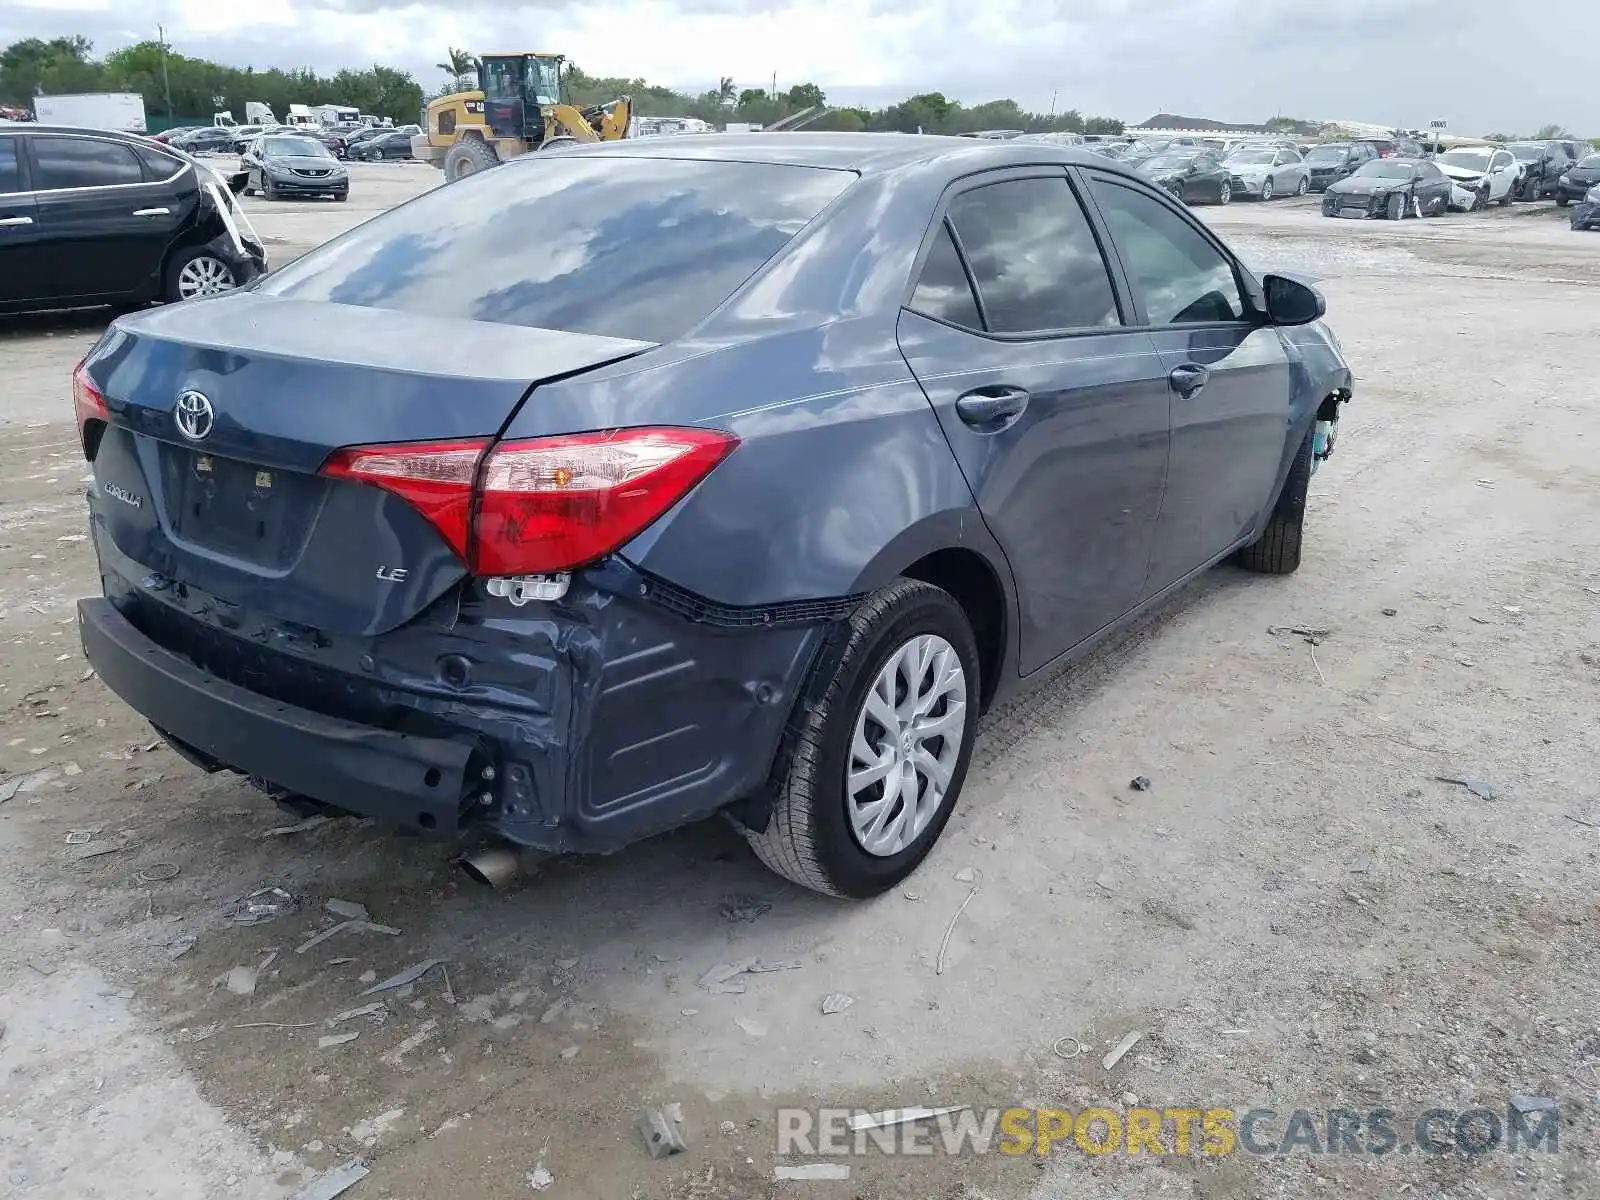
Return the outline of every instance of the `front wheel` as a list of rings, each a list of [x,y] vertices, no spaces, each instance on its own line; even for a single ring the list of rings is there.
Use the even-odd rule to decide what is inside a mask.
[[[1225,179],[1221,184],[1219,189],[1217,202],[1220,206],[1229,204],[1232,198],[1232,194],[1231,183]]]
[[[1269,175],[1264,178],[1260,198],[1264,202],[1269,201],[1274,198],[1273,178]]]
[[[976,642],[966,615],[949,593],[919,580],[899,579],[868,597],[839,628],[822,655],[775,768],[776,795],[764,830],[744,830],[756,854],[773,871],[822,894],[865,899],[894,887],[919,865],[940,835],[958,799],[967,770],[976,726],[980,681]]]
[[[1570,201],[1569,197],[1564,194],[1558,194],[1556,198],[1556,203],[1558,207],[1564,208],[1569,206]]]
[[[386,155],[382,148],[377,148],[370,152],[369,159],[372,161],[382,161]]]
[[[1310,190],[1310,182],[1307,176],[1302,175],[1297,186],[1295,193],[1297,197],[1304,197]]]
[[[1236,562],[1244,569],[1260,573],[1286,575],[1295,572],[1301,563],[1304,515],[1313,471],[1314,429],[1306,437],[1296,454],[1279,497],[1259,537],[1236,553]]]
[[[1387,199],[1385,209],[1386,219],[1398,221],[1404,219],[1406,204],[1406,197],[1398,193],[1393,193]]]

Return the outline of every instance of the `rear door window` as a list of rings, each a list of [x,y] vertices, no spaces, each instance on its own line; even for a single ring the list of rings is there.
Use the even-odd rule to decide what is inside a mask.
[[[42,191],[62,189],[138,184],[145,181],[142,166],[132,148],[122,143],[92,138],[41,136],[31,139],[36,169],[35,190]]]
[[[147,180],[157,182],[164,181],[170,178],[183,168],[184,164],[171,155],[149,147],[139,147],[136,152],[145,170]]]
[[[983,325],[971,284],[949,232],[948,224],[941,223],[920,275],[909,306],[915,311],[950,324],[980,331]]]
[[[1108,327],[1121,323],[1109,272],[1087,219],[1064,176],[1016,179],[982,186],[958,195],[949,205],[949,217],[966,255],[991,333],[1020,334]]]
[[[19,150],[19,139],[12,137],[0,137],[0,194],[9,194],[23,191]]]
[[[1188,220],[1159,200],[1121,184],[1095,178],[1090,187],[1110,229],[1133,287],[1143,303],[1150,325],[1228,322],[1244,319],[1245,310],[1233,264]]]
[[[260,291],[293,299],[332,302],[431,315],[661,342],[676,339],[715,310],[856,179],[854,172],[779,164],[546,154],[477,174],[391,210],[265,278]]]

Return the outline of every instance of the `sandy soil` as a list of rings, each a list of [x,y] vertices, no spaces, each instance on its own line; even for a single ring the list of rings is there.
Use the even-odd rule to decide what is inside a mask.
[[[692,828],[607,859],[560,861],[508,894],[479,889],[450,867],[451,848],[353,821],[268,837],[291,820],[237,779],[200,776],[85,671],[71,602],[96,590],[68,392],[69,370],[105,322],[96,316],[0,321],[0,650],[0,781],[48,770],[0,808],[0,1181],[19,1198],[279,1196],[355,1154],[373,1168],[348,1197],[524,1196],[541,1164],[557,1197],[917,1197],[1598,1196],[1595,1105],[1600,1104],[1600,955],[1593,940],[1600,852],[1600,519],[1592,399],[1600,237],[1571,234],[1549,206],[1401,224],[1328,221],[1294,201],[1202,211],[1253,263],[1317,275],[1359,381],[1335,455],[1314,481],[1306,565],[1283,581],[1218,569],[1176,602],[1039,691],[987,719],[961,807],[933,856],[905,888],[870,904],[838,905],[779,883],[719,824]],[[1554,1098],[1562,1113],[1560,1153],[1230,1156],[855,1158],[850,1183],[772,1183],[779,1106],[1192,1104],[1276,1108],[1504,1109],[1513,1092]],[[420,167],[362,167],[349,206],[251,205],[283,259],[435,180]],[[651,1162],[633,1125],[640,1108],[681,1103],[689,1153]],[[432,957],[446,963],[366,1017],[328,1026],[376,979]],[[755,956],[800,967],[751,977],[745,995],[709,995],[694,982],[715,963]],[[361,903],[399,935],[348,930],[301,954],[333,897]],[[250,927],[229,923],[229,901],[269,885],[294,897],[290,911]],[[1108,1073],[1100,1056],[1132,1029],[1146,1037]],[[249,996],[223,981],[273,954]],[[975,886],[940,972],[940,940]],[[1269,626],[1326,628],[1317,646]],[[856,998],[844,1014],[819,1014],[832,991]],[[1493,800],[1436,777],[1488,780]],[[1070,1061],[1051,1052],[1066,1037],[1086,1048]]]

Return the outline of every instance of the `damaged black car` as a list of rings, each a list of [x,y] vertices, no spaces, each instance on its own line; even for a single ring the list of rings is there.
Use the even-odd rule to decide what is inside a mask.
[[[1600,183],[1590,188],[1582,200],[1571,206],[1570,228],[1575,231],[1583,231],[1600,230]]]
[[[1435,216],[1447,211],[1452,192],[1452,183],[1432,161],[1390,158],[1366,162],[1352,176],[1328,186],[1323,203],[1323,215],[1329,217],[1402,219],[1408,215]]]

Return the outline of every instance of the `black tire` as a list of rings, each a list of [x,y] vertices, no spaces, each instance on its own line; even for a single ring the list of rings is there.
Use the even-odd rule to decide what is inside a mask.
[[[1236,561],[1244,569],[1264,574],[1286,575],[1295,572],[1301,563],[1304,516],[1312,472],[1313,432],[1309,432],[1296,454],[1281,492],[1263,531],[1257,539],[1237,552]]]
[[[1513,184],[1501,198],[1499,202],[1501,207],[1510,207],[1514,200],[1515,187]]]
[[[210,260],[217,278],[221,281],[221,272],[225,272],[229,287],[237,287],[239,283],[237,274],[233,267],[204,246],[189,246],[173,254],[166,265],[162,280],[162,298],[167,303],[177,303],[190,298],[184,295],[182,278],[185,267],[197,260],[204,259]],[[202,264],[202,270],[208,264]]]
[[[1272,176],[1270,172],[1264,176],[1260,198],[1263,202],[1270,201],[1274,195]]]
[[[1556,198],[1556,203],[1558,207],[1564,208],[1569,206],[1570,200],[1565,194],[1559,194]]]
[[[348,200],[349,196],[348,192],[335,193],[334,199],[338,202],[345,202]]]
[[[274,201],[278,199],[277,189],[269,177],[263,175],[262,180],[261,195],[264,200],[269,201]]]
[[[1391,220],[1404,220],[1407,208],[1406,197],[1398,193],[1391,193],[1385,201],[1385,218]]]
[[[369,158],[370,161],[382,161],[385,156],[384,150],[380,147],[370,151]]]
[[[443,165],[446,182],[454,182],[497,165],[500,161],[494,150],[477,137],[463,137],[446,152]]]
[[[976,642],[965,613],[949,593],[924,582],[901,578],[868,597],[829,639],[801,699],[775,765],[773,806],[765,831],[743,830],[758,858],[773,871],[814,891],[837,897],[868,898],[894,887],[919,865],[939,837],[958,801],[970,760],[981,694]],[[880,857],[863,851],[850,826],[845,785],[856,721],[870,689],[892,653],[916,635],[935,633],[955,648],[966,676],[966,715],[959,752],[941,808],[912,843],[896,854]]]

